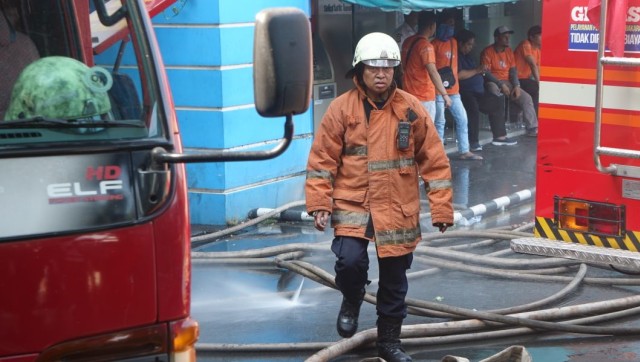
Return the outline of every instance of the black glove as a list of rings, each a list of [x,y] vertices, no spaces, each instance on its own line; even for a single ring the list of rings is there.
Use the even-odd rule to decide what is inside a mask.
[[[444,233],[450,225],[451,226],[453,225],[451,224],[440,222],[436,223],[433,223],[433,226],[437,228],[442,233]]]

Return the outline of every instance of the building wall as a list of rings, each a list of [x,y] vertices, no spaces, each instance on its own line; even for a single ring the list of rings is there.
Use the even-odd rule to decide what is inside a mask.
[[[323,41],[334,68],[331,81],[338,84],[336,96],[351,87],[351,81],[344,78],[344,73],[351,67],[352,48],[361,35],[371,31],[392,32],[401,17],[396,13],[386,13],[374,8],[356,7],[355,13],[351,15],[351,6],[338,0],[177,0],[176,4],[154,17],[153,21],[171,87],[186,152],[202,149],[253,150],[265,150],[273,148],[284,134],[284,119],[264,119],[254,110],[252,68],[254,20],[257,13],[267,7],[297,7],[310,16],[312,3],[315,11],[316,31]],[[232,224],[246,219],[248,211],[258,207],[273,208],[304,199],[303,188],[307,155],[312,142],[314,125],[314,114],[312,107],[304,114],[294,117],[295,131],[294,139],[288,150],[274,160],[227,163],[196,163],[187,165],[191,224],[218,225]],[[512,4],[483,5],[464,9],[464,25],[478,34],[476,53],[492,41],[491,30],[499,25],[508,25],[516,30],[512,42],[512,48],[525,37],[528,27],[539,23],[541,8],[539,0],[522,0]],[[341,11],[335,12],[335,4],[340,4]],[[322,114],[318,113],[315,122],[319,123]]]
[[[476,34],[476,45],[472,54],[478,57],[483,48],[494,42],[493,31],[499,26],[506,25],[515,31],[510,40],[510,47],[514,50],[521,41],[527,39],[527,32],[530,27],[536,25],[541,25],[541,2],[537,0],[521,0],[515,3],[505,3],[475,6],[464,10],[464,24],[466,28],[472,31]]]
[[[186,153],[198,149],[222,149],[248,151],[265,150],[275,147],[284,134],[284,118],[262,118],[254,109],[252,67],[254,21],[257,13],[267,7],[296,7],[310,15],[309,0],[178,0],[174,6],[154,17],[153,21],[172,91]],[[273,208],[304,199],[303,188],[307,155],[312,141],[313,113],[311,108],[306,113],[294,117],[295,130],[294,139],[289,147],[283,154],[272,160],[219,163],[196,163],[187,165],[191,224],[225,225],[246,219],[248,211],[258,207]]]

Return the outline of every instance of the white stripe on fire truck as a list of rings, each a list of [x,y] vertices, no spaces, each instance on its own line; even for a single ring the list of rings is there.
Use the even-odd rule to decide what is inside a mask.
[[[539,96],[540,104],[562,105],[582,107],[594,107],[595,101],[595,85],[571,83],[542,81],[540,85],[540,94]],[[603,97],[603,104],[604,108],[631,111],[640,111],[640,102],[631,102],[628,100],[640,99],[640,88],[616,86],[608,85],[604,86]]]

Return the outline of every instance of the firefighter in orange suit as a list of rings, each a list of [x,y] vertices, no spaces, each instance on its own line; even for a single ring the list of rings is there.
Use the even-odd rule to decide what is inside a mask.
[[[336,254],[335,281],[343,296],[337,323],[338,333],[343,337],[350,337],[356,332],[360,307],[364,297],[369,262],[367,248],[370,242],[375,242],[379,271],[379,283],[377,295],[378,335],[377,344],[379,356],[388,361],[411,361],[411,357],[402,350],[399,339],[402,322],[406,315],[405,299],[408,287],[406,271],[411,265],[414,251],[421,238],[419,218],[420,204],[419,175],[424,181],[429,201],[433,225],[443,232],[453,224],[453,214],[450,164],[432,120],[418,99],[406,92],[398,89],[393,82],[394,68],[400,64],[400,52],[394,38],[382,33],[369,33],[358,42],[350,73],[356,86],[335,99],[329,106],[317,132],[309,155],[305,188],[307,212],[314,216],[315,228],[323,231],[330,217],[335,236],[331,249]]]

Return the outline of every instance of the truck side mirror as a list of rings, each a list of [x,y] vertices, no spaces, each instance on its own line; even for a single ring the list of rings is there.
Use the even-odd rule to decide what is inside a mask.
[[[197,162],[251,161],[271,159],[283,153],[291,143],[294,134],[293,115],[303,113],[309,108],[312,90],[312,45],[310,23],[304,12],[296,8],[276,8],[261,11],[256,17],[254,44],[254,94],[256,109],[262,117],[286,117],[284,128],[284,136],[275,147],[268,150],[250,151],[207,150],[183,154],[171,153],[160,147],[156,147],[152,153],[153,164],[151,169],[162,169],[164,163]]]
[[[312,90],[312,54],[310,22],[304,12],[296,8],[273,8],[260,11],[256,17],[254,37],[254,70],[253,74],[255,106],[259,114],[264,117],[276,117],[304,113],[309,107]]]

